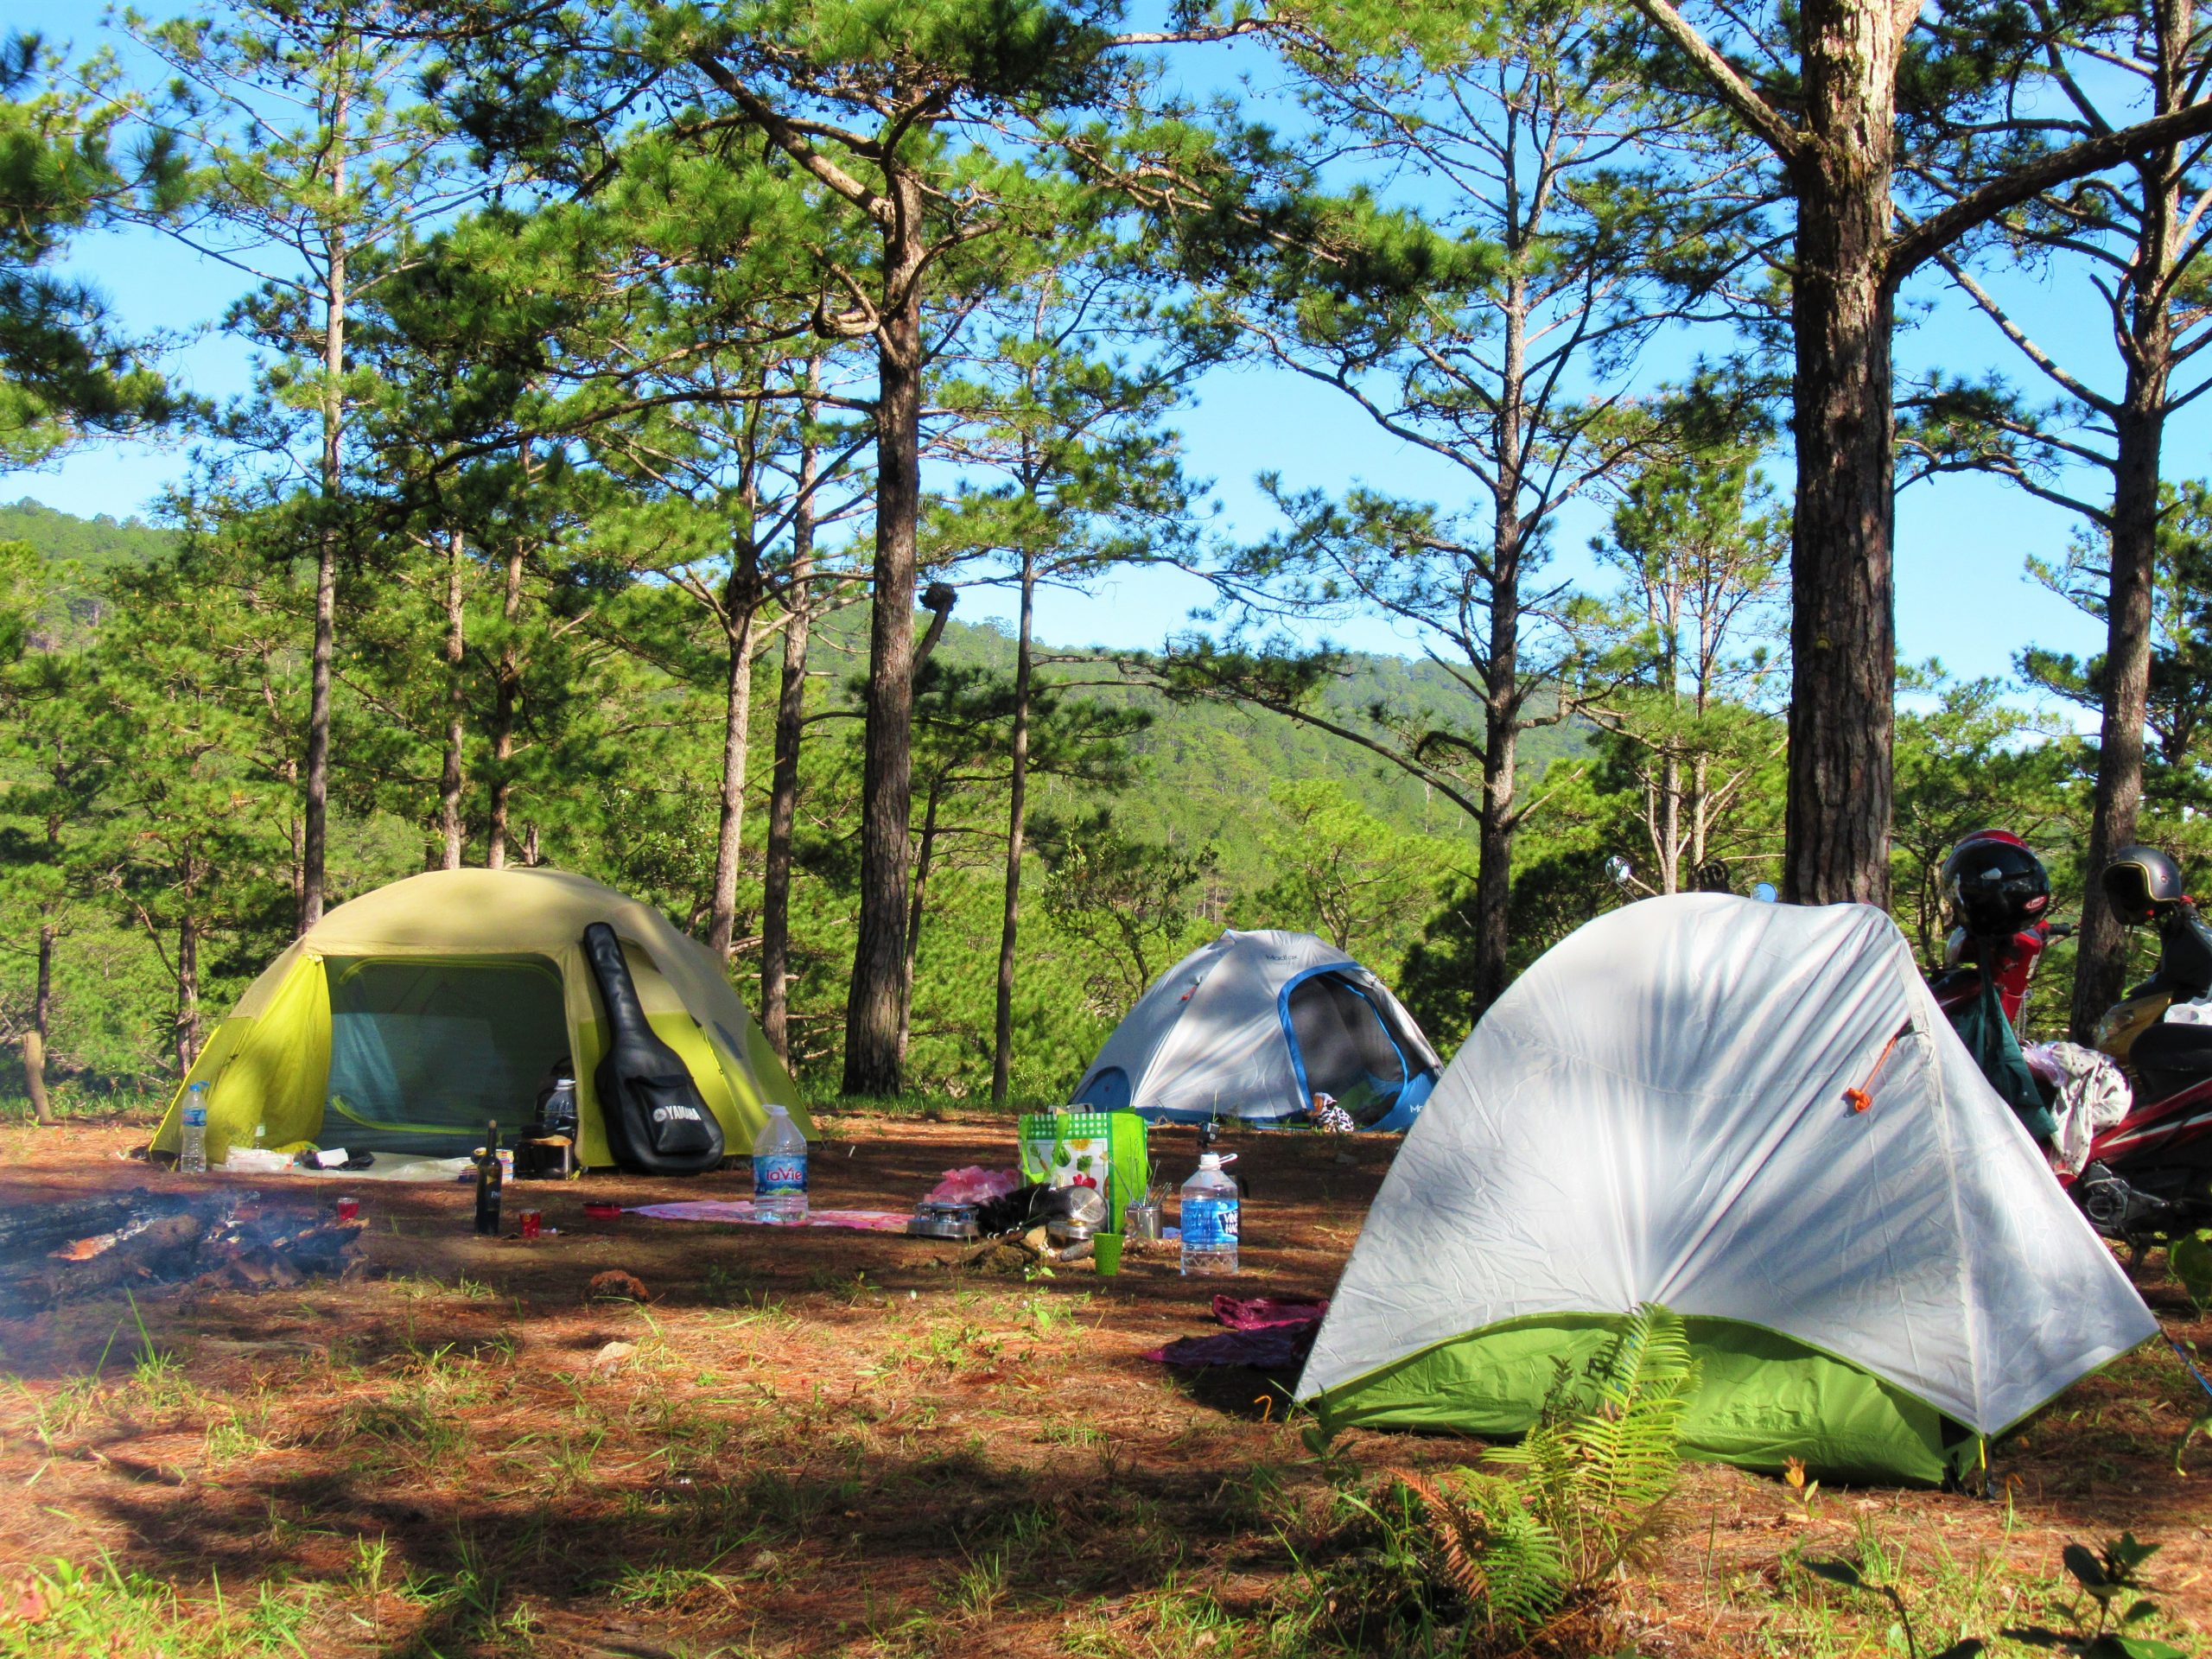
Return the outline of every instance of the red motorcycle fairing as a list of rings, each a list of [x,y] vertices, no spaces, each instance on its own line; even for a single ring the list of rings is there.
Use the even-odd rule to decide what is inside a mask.
[[[2088,1166],[2102,1165],[2126,1173],[2136,1185],[2158,1197],[2174,1196],[2158,1189],[2171,1185],[2177,1194],[2189,1185],[2187,1176],[2192,1173],[2212,1174],[2212,1077],[2207,1077],[2177,1093],[2135,1106],[2124,1119],[2099,1134],[2090,1143]],[[2070,1187],[2079,1177],[2060,1171],[2061,1184]]]

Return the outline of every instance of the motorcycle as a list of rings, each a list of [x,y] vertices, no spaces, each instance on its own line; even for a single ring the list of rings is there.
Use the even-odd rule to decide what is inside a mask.
[[[2154,918],[2161,948],[2154,973],[2105,1014],[2094,1046],[2124,1065],[2134,1090],[2133,1103],[2125,1117],[2094,1138],[2085,1168],[2068,1183],[2077,1202],[2100,1231],[2115,1238],[2192,1230],[2212,1223],[2212,1026],[2167,1020],[2170,1007],[2212,995],[2212,927],[2185,898],[2164,905]]]
[[[2212,995],[2212,929],[2182,891],[2178,870],[2156,849],[2129,848],[2116,855],[2101,878],[2107,899],[2125,920],[2157,926],[2161,950],[2155,972],[2105,1015],[2094,1044],[2128,1074],[2133,1098],[2124,1117],[2094,1135],[2081,1170],[2053,1172],[2098,1231],[2115,1239],[2139,1240],[2150,1233],[2189,1230],[2212,1222],[2212,1025],[2168,1020],[2170,1007]],[[1956,1022],[1980,1001],[1985,976],[1993,983],[2005,1017],[2016,1031],[2030,978],[2043,951],[2072,930],[2041,916],[2042,904],[1974,907],[1969,890],[1957,907],[1962,921],[1974,917],[1983,926],[1955,930],[1948,946],[1946,969],[1929,981],[1939,1004]],[[2000,833],[1962,842],[1951,863],[1973,864],[1973,847],[2018,842]],[[2018,892],[2048,893],[2038,866],[2028,878],[2014,874]]]

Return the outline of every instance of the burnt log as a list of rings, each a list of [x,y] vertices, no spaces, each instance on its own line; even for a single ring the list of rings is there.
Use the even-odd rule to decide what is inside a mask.
[[[17,1262],[0,1280],[0,1300],[22,1308],[35,1309],[106,1290],[143,1276],[159,1280],[185,1276],[211,1224],[206,1217],[189,1211],[159,1217],[96,1255],[77,1261],[41,1258],[35,1265]]]
[[[41,1256],[73,1241],[113,1232],[172,1205],[143,1187],[130,1193],[90,1199],[26,1205],[0,1212],[0,1262],[23,1256]]]

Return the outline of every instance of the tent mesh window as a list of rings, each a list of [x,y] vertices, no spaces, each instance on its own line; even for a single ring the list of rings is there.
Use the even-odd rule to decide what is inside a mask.
[[[351,1149],[461,1154],[480,1144],[487,1119],[514,1127],[528,1118],[540,1084],[556,1061],[569,1052],[561,976],[552,962],[536,957],[457,959],[330,958],[327,960],[333,1046],[323,1140]]]
[[[1332,974],[1318,974],[1291,988],[1287,1010],[1310,1093],[1327,1093],[1363,1128],[1388,1115],[1408,1079],[1405,1061],[1382,1014],[1360,989]]]

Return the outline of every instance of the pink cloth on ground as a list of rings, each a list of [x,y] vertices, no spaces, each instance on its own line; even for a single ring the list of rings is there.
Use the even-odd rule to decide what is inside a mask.
[[[631,1207],[626,1212],[658,1219],[709,1221],[767,1225],[785,1224],[763,1222],[756,1216],[752,1200],[688,1200]],[[904,1232],[909,1215],[871,1211],[810,1210],[804,1224],[808,1226],[883,1232]]]

